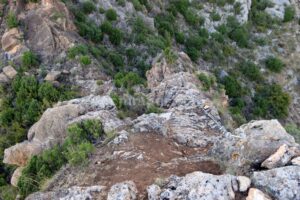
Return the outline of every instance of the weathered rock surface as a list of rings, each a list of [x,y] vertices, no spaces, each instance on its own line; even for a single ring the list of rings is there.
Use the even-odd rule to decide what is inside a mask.
[[[255,172],[254,172],[252,177],[251,178],[253,185],[258,188],[265,192],[275,199],[279,199],[290,200],[300,199],[300,187],[299,183],[300,177],[300,167],[298,166],[287,166],[285,167],[277,168],[265,171]]]
[[[271,198],[267,195],[258,189],[254,188],[250,188],[249,193],[248,191],[248,195],[246,199],[247,200],[271,200]]]
[[[259,120],[257,121],[252,121],[248,123],[243,125],[234,131],[232,139],[226,137],[216,143],[211,153],[213,157],[214,155],[218,157],[225,162],[229,162],[228,166],[232,167],[236,171],[243,171],[242,173],[249,173],[249,168],[253,167],[258,166],[278,149],[280,146],[285,144],[291,147],[295,147],[299,145],[295,143],[293,136],[289,135],[277,120]]]
[[[157,196],[158,191],[160,193],[158,199],[163,199],[176,200],[174,199],[182,200],[186,199],[201,200],[231,200],[235,199],[235,194],[233,190],[232,181],[235,181],[235,177],[230,175],[222,175],[218,176],[210,174],[199,172],[194,172],[183,176],[185,177],[172,176],[167,180],[165,185],[160,188],[161,190],[156,186],[152,186],[148,187],[148,198]]]
[[[60,77],[61,73],[60,71],[52,71],[48,73],[44,79],[46,81],[53,82],[54,81],[58,81],[56,80]]]
[[[112,186],[108,194],[107,200],[136,200],[137,198],[137,190],[135,185],[134,182],[130,181],[124,181],[126,182],[119,183]]]
[[[9,79],[8,78],[4,73],[0,73],[0,82],[1,84],[5,84],[9,83]]]
[[[52,200],[56,199],[65,200],[81,200],[86,199],[101,200],[105,199],[105,191],[104,193],[105,187],[103,186],[97,186],[81,187],[73,186],[75,187],[67,188],[63,188],[58,190],[54,192],[40,192],[34,193],[27,197],[26,200]]]
[[[284,18],[285,8],[286,6],[290,6],[291,4],[291,0],[271,0],[270,3],[272,3],[272,7],[269,7],[264,10],[272,16],[277,18],[282,19]]]
[[[242,192],[243,192],[247,191],[251,184],[251,180],[247,177],[243,176],[238,176],[237,179],[239,187],[239,191]]]
[[[17,71],[11,66],[7,66],[2,69],[4,74],[10,79],[12,79],[17,75]]]
[[[4,33],[1,40],[2,45],[2,49],[10,54],[14,54],[22,48],[22,41],[21,43],[22,36],[20,32],[17,28],[13,28]]]
[[[67,126],[72,123],[87,119],[100,119],[103,125],[104,131],[109,131],[117,129],[120,126],[124,125],[124,123],[116,118],[115,106],[111,98],[107,96],[91,96],[93,95],[82,98],[70,100],[65,102],[59,103],[54,107],[46,110],[38,122],[33,125],[28,132],[28,140],[11,147],[5,150],[4,163],[12,164],[20,166],[24,166],[29,158],[33,155],[36,155],[45,149],[51,148],[52,146],[63,142],[66,135]]]
[[[10,180],[11,185],[14,185],[12,186],[17,187],[18,181],[21,175],[22,175],[22,170],[25,168],[21,167],[18,167],[14,172],[11,178],[11,182]]]
[[[269,169],[285,166],[291,159],[293,157],[297,154],[297,148],[293,147],[289,148],[285,143],[284,145],[280,146],[278,150],[262,163],[261,166]]]
[[[297,158],[292,159],[291,163],[294,165],[296,165],[300,166],[300,157],[295,157]]]

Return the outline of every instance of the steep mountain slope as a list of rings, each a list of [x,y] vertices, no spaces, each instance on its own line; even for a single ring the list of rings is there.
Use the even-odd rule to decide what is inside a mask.
[[[18,1],[4,0],[0,5],[1,58],[0,89],[1,98],[0,123],[0,199],[75,199],[247,199],[300,199],[299,184],[300,129],[299,78],[299,2],[285,0],[276,1],[270,0],[167,0],[163,1],[127,0],[22,0]]]

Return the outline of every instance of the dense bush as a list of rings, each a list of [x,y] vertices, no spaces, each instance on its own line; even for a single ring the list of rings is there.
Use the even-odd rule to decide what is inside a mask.
[[[96,7],[94,3],[92,1],[88,0],[82,3],[82,9],[85,14],[89,14],[95,11],[96,11]]]
[[[21,59],[22,64],[22,68],[23,67],[27,69],[29,69],[33,67],[37,67],[39,65],[39,61],[37,56],[32,52],[30,51],[26,51],[28,52],[24,52]]]
[[[14,13],[10,12],[7,16],[6,22],[9,29],[11,29],[17,27],[19,25],[19,21],[17,19],[16,15]]]
[[[274,72],[278,72],[277,73],[281,71],[283,69],[284,65],[284,63],[278,58],[274,57],[270,57],[266,59],[265,63],[267,68],[272,71]]]
[[[88,47],[84,45],[79,45],[72,47],[70,49],[69,48],[67,53],[69,58],[74,59],[76,56],[81,55],[87,55],[88,53]]]
[[[126,73],[122,73],[120,72],[116,74],[114,78],[114,82],[117,88],[118,87],[123,87],[129,89],[133,87],[134,85],[143,84],[144,82],[144,80],[136,73],[132,72]]]
[[[288,107],[290,103],[290,96],[282,90],[282,89],[279,85],[273,84],[271,85],[264,85],[258,88],[255,95],[254,99],[253,99],[255,104],[253,112],[256,116],[260,117],[269,118],[283,118],[287,116],[288,114]]]
[[[116,45],[120,45],[121,42],[123,38],[123,32],[121,30],[114,28],[113,28],[109,34],[109,39],[112,44]]]
[[[243,94],[243,89],[239,81],[233,76],[225,76],[221,82],[225,87],[226,93],[230,98],[234,98],[241,97]]]
[[[211,88],[215,81],[214,77],[206,75],[207,74],[201,73],[198,75],[198,78],[202,83],[204,90],[209,90]]]
[[[244,75],[252,81],[261,81],[263,78],[262,73],[261,75],[260,70],[258,66],[253,63],[249,61],[245,61],[245,62],[240,63],[240,67],[241,71],[243,74]]]
[[[90,65],[91,64],[91,60],[89,56],[85,55],[82,55],[80,58],[80,62],[81,64],[87,66],[85,65]]]
[[[44,151],[41,155],[33,156],[23,170],[20,178],[18,182],[18,186],[20,194],[25,197],[29,194],[34,192],[40,189],[41,185],[45,180],[49,178],[66,163],[70,163],[72,165],[83,165],[87,163],[87,158],[94,148],[92,144],[96,142],[103,134],[102,124],[97,120],[88,120],[75,124],[68,127],[68,134],[66,139],[62,146],[55,146],[54,148]]]
[[[102,41],[103,37],[103,35],[100,28],[93,22],[92,21],[86,22],[87,21],[81,22],[77,22],[79,21],[75,22],[76,26],[77,26],[79,35],[83,37],[88,40],[90,40],[96,43],[98,43]]]
[[[114,52],[110,52],[112,53],[109,53],[109,58],[110,62],[114,65],[114,68],[115,66],[117,70],[119,70],[124,67],[124,62],[123,57],[119,54]]]
[[[108,9],[105,14],[107,20],[111,21],[115,21],[117,18],[117,14],[115,10],[113,9]]]
[[[294,19],[296,12],[294,7],[290,6],[286,6],[285,9],[284,17],[283,21],[286,22],[292,21]]]
[[[221,20],[221,16],[215,11],[210,14],[210,18],[214,21],[220,21]]]

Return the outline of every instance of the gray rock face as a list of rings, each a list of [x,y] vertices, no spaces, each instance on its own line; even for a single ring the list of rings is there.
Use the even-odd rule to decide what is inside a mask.
[[[159,191],[158,199],[181,200],[191,199],[196,200],[232,200],[235,198],[235,194],[233,188],[232,182],[235,182],[235,177],[230,175],[222,175],[218,176],[210,174],[199,172],[195,172],[188,174],[184,177],[172,176],[168,179],[166,184],[159,190],[158,186],[152,186],[148,187],[148,197],[155,197]]]
[[[10,54],[14,54],[20,50],[23,46],[22,42],[21,41],[21,37],[22,39],[21,33],[17,28],[13,28],[4,33],[2,37],[1,42],[3,50],[9,53]]]
[[[269,8],[265,8],[267,9],[265,11],[272,16],[277,18],[282,19],[284,18],[285,8],[287,6],[291,5],[291,0],[272,0],[270,1],[273,5],[273,6]]]
[[[103,200],[105,197],[105,191],[104,193],[105,187],[103,186],[97,186],[81,187],[73,186],[75,187],[67,188],[63,188],[54,192],[40,192],[34,193],[27,197],[26,200],[52,200],[56,199],[65,200],[84,200],[88,199],[99,200]]]
[[[67,135],[66,129],[70,124],[87,119],[99,119],[103,123],[104,131],[109,131],[117,129],[120,126],[124,125],[124,123],[116,118],[115,106],[112,100],[109,96],[95,96],[91,95],[86,97],[59,103],[54,107],[46,110],[38,122],[33,125],[28,132],[28,140],[13,146],[5,150],[3,162],[20,166],[24,166],[30,157],[38,154],[44,150],[52,147],[53,145],[62,143]]]
[[[291,160],[293,161],[291,161],[293,165],[295,165],[300,166],[300,156],[298,157],[297,157],[293,159]]]
[[[137,190],[135,185],[134,182],[130,181],[124,181],[126,182],[119,183],[112,186],[108,194],[107,200],[136,200],[137,198]]]
[[[293,137],[289,135],[277,120],[261,120],[257,121],[252,121],[248,123],[243,125],[239,128],[234,131],[234,136],[231,140],[225,137],[221,140],[214,146],[212,151],[212,155],[216,155],[225,162],[229,162],[228,166],[232,167],[234,171],[235,170],[242,171],[247,174],[250,167],[259,165],[277,150],[281,145],[286,144],[292,147],[299,146],[295,142]]]
[[[299,183],[300,177],[300,167],[298,166],[287,166],[285,167],[272,169],[270,170],[258,172],[254,172],[252,177],[251,178],[252,182],[254,186],[269,194],[272,198],[278,199],[291,200],[300,199],[300,187]]]

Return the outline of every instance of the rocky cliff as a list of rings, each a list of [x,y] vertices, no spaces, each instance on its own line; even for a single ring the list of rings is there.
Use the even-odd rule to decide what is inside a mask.
[[[58,199],[159,200],[191,199],[196,200],[300,200],[300,170],[299,119],[298,40],[298,3],[293,1],[258,1],[254,0],[218,1],[188,1],[182,0],[160,1],[103,1],[72,1],[42,0],[34,1],[1,2],[2,12],[0,30],[2,48],[0,82],[1,87],[0,136],[1,163],[0,168],[0,199],[15,199],[42,200]]]

